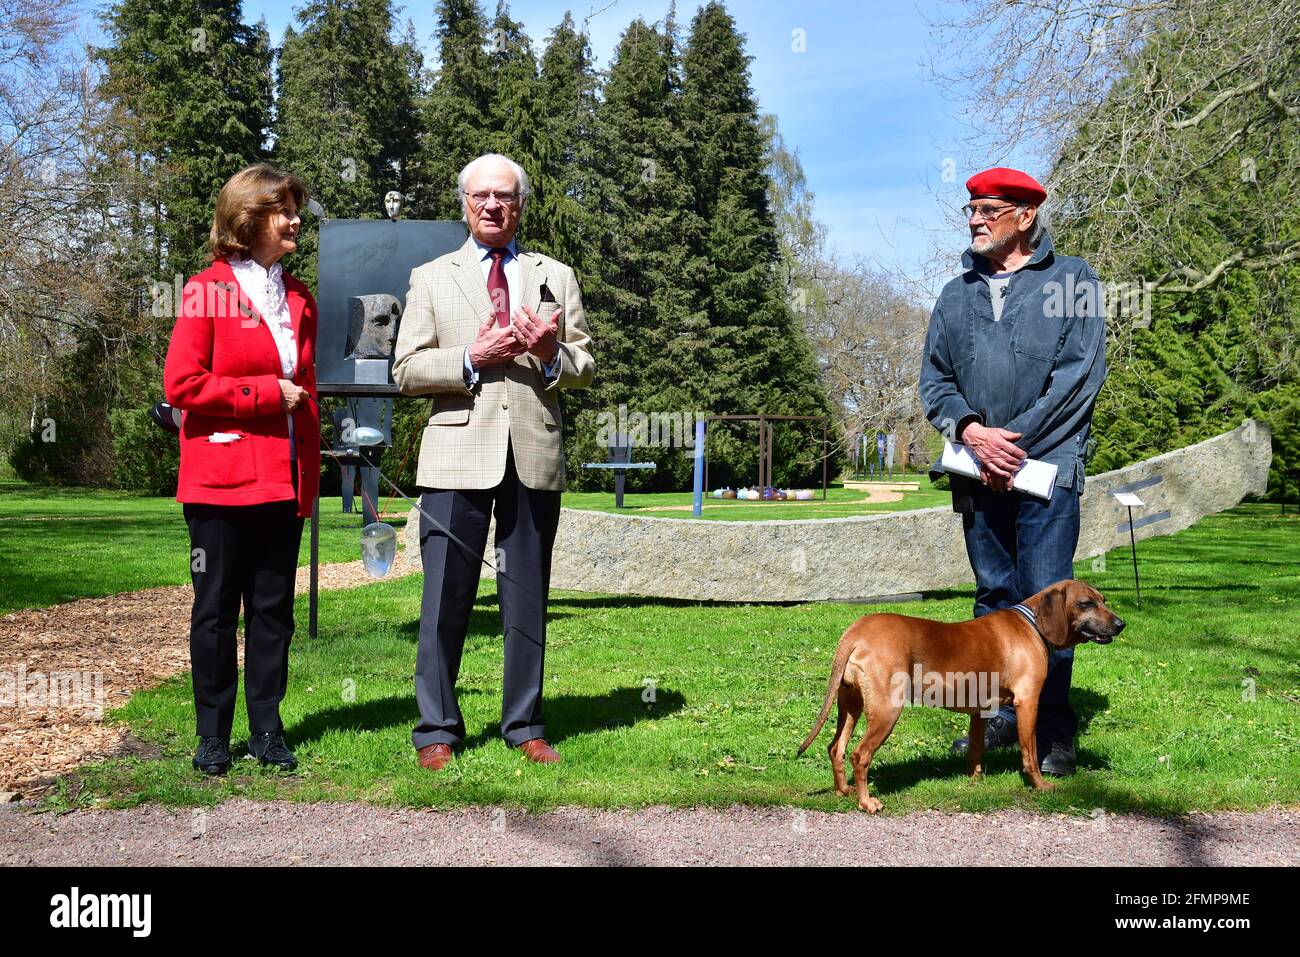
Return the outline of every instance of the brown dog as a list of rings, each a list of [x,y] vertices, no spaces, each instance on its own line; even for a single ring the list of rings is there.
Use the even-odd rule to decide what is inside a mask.
[[[1023,770],[1037,790],[1052,789],[1039,770],[1035,733],[1039,695],[1047,674],[1049,649],[1066,649],[1088,641],[1108,645],[1126,623],[1107,608],[1100,593],[1085,582],[1067,579],[1048,587],[1020,604],[1028,613],[1006,608],[967,622],[945,623],[895,614],[876,614],[860,617],[844,633],[837,648],[825,700],[813,728],[797,752],[802,755],[819,734],[838,690],[838,728],[829,749],[836,792],[851,794],[844,770],[844,756],[860,714],[867,710],[868,724],[852,758],[859,809],[874,813],[883,805],[868,792],[867,774],[874,754],[889,736],[906,701],[935,705],[970,715],[968,770],[973,778],[981,777],[985,715],[991,716],[1000,704],[1015,704]]]

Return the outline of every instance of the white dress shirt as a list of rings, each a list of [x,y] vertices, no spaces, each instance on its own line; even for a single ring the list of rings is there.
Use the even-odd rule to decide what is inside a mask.
[[[509,298],[509,313],[522,306],[521,269],[518,261],[516,241],[512,240],[506,247],[507,253],[503,259],[503,263]],[[473,240],[480,253],[480,265],[485,284],[487,283],[492,263],[491,253],[493,248],[486,245],[475,238]],[[479,371],[473,367],[467,346],[464,358],[466,385],[471,388],[478,383]],[[548,380],[556,377],[560,367],[561,358],[558,353],[550,364],[543,363],[544,374]]]
[[[241,289],[262,317],[272,335],[277,347],[283,377],[292,380],[297,364],[297,346],[283,278],[283,271],[279,262],[273,263],[269,270],[264,268],[254,259],[252,257],[229,261]],[[293,420],[292,415],[287,415],[291,460],[296,459]]]

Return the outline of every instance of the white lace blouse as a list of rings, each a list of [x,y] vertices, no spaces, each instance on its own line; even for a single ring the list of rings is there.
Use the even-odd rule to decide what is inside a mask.
[[[276,342],[282,373],[285,378],[292,379],[297,363],[297,347],[280,263],[276,262],[267,270],[252,258],[231,259],[230,264],[241,289],[261,315]],[[296,459],[293,420],[292,415],[287,415],[291,460]]]

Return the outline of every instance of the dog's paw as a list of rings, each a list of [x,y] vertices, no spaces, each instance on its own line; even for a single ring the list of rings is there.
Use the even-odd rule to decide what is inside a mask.
[[[859,800],[858,805],[859,809],[873,815],[882,809],[883,805],[881,801],[874,797],[869,796],[864,800]]]
[[[1051,791],[1056,789],[1056,784],[1045,780],[1041,780],[1035,784],[1035,788],[1040,791]]]
[[[835,787],[836,793],[842,796],[850,796],[854,793],[854,789],[850,785],[846,784],[844,785],[838,785]]]

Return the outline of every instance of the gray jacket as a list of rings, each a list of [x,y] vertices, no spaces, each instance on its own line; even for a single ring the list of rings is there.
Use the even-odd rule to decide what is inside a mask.
[[[977,269],[984,261],[967,250],[962,257],[965,272],[945,285],[933,310],[928,329],[919,387],[926,418],[950,440],[971,420],[1023,434],[1015,443],[1031,458],[1058,466],[1056,486],[1082,493],[1093,406],[1105,378],[1105,309],[1100,279],[1083,259],[1055,254],[1050,236],[1045,234],[1028,263],[1015,273],[1006,290],[1000,322],[995,325],[989,285]],[[980,507],[981,500],[995,494],[976,481],[951,476],[955,511],[970,511]],[[933,478],[940,474],[937,461],[930,471]]]

